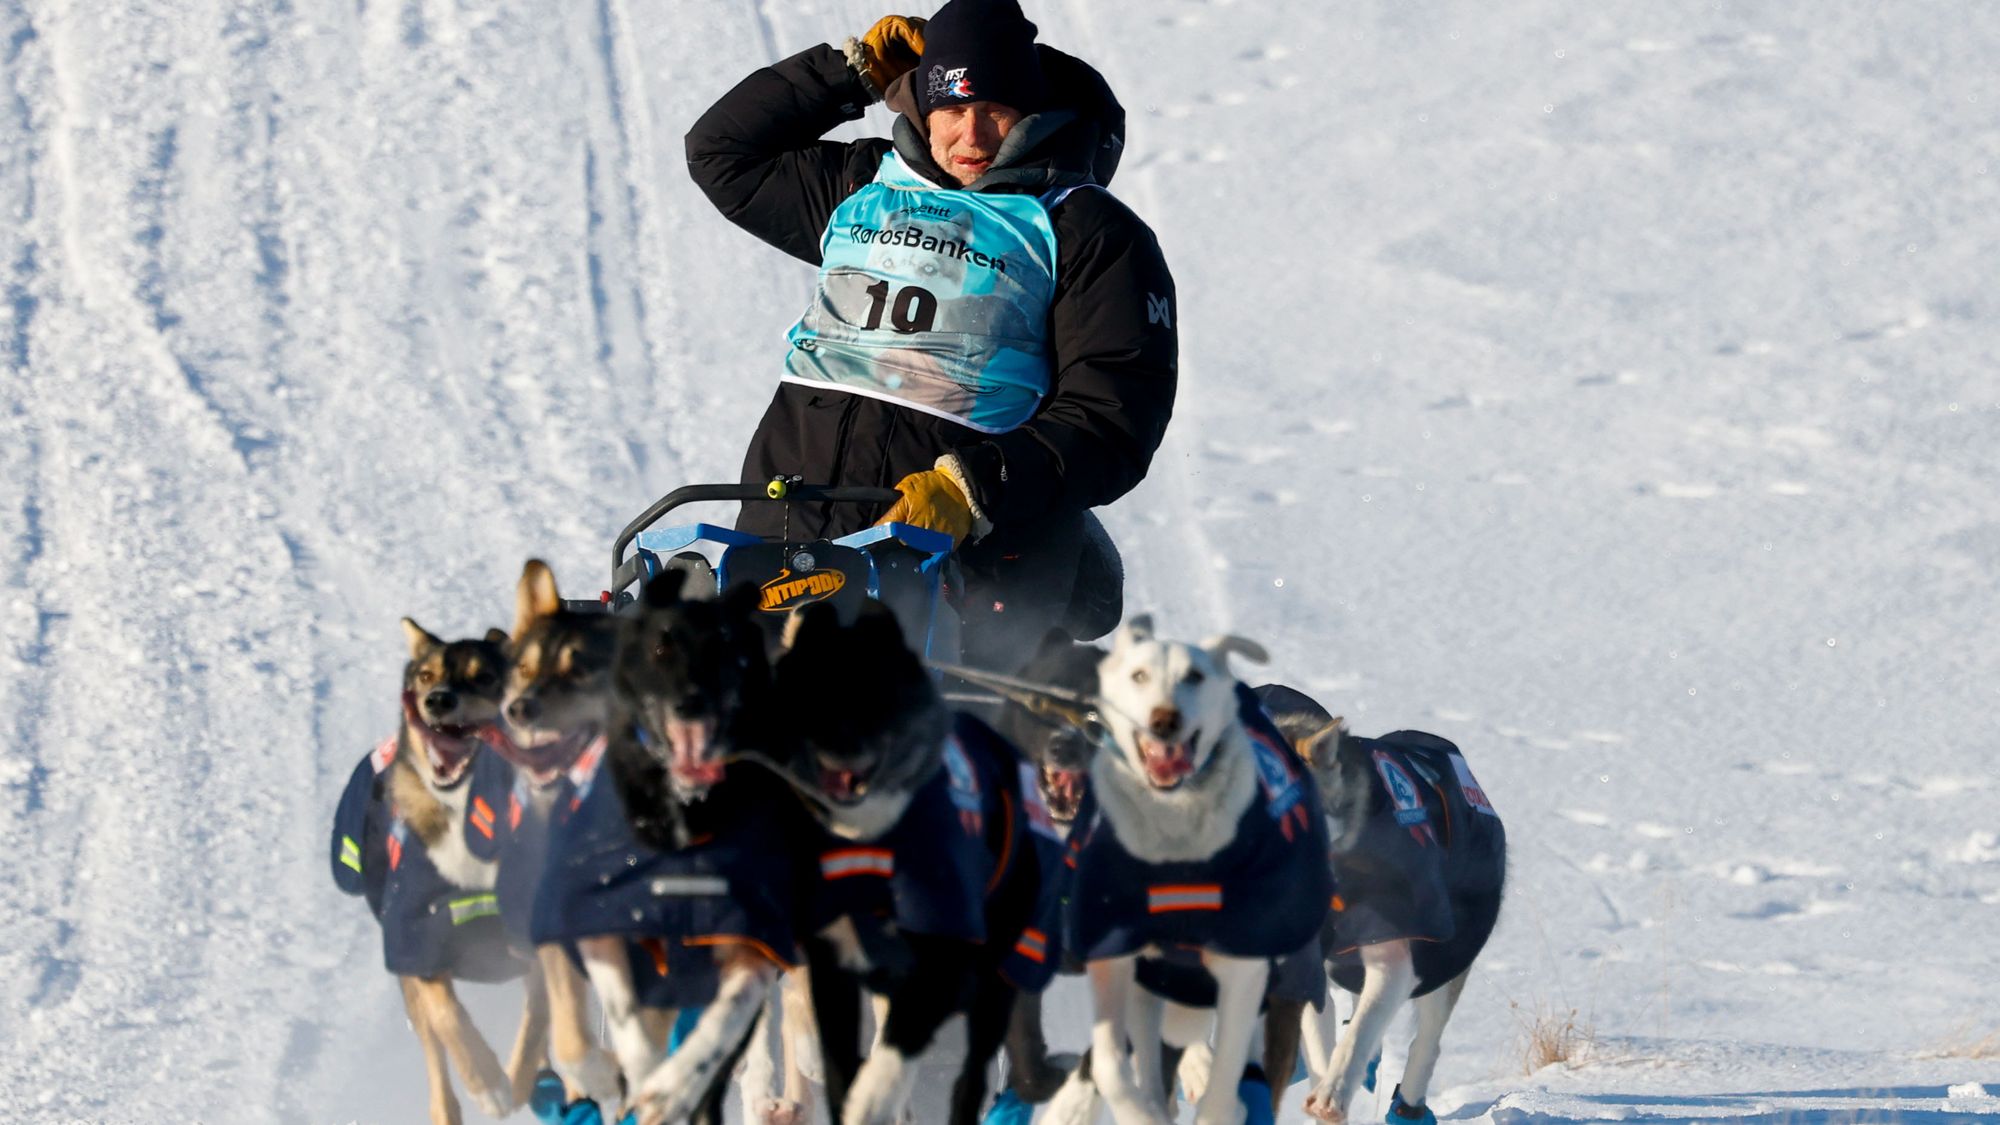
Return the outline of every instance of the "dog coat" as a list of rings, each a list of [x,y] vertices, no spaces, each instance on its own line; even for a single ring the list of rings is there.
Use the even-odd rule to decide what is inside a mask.
[[[336,810],[332,835],[332,869],[336,884],[344,893],[364,895],[381,927],[385,968],[393,974],[423,977],[446,975],[462,980],[491,983],[513,979],[525,973],[527,965],[508,948],[493,891],[461,888],[445,880],[431,861],[421,838],[391,805],[381,780],[398,754],[398,739],[391,737],[362,759],[351,775]]]
[[[550,832],[550,810],[569,799],[572,791],[567,775],[559,775],[552,783],[554,802],[537,811],[531,778],[495,753],[480,753],[473,764],[472,787],[466,811],[466,838],[470,849],[477,858],[497,862],[496,898],[502,923],[510,943],[520,950],[532,950],[531,921],[536,893],[546,865]]]
[[[1423,732],[1399,731],[1374,739],[1343,736],[1338,754],[1364,756],[1372,782],[1363,825],[1351,845],[1333,855],[1337,894],[1322,937],[1339,986],[1358,993],[1362,980],[1359,946],[1409,938],[1419,979],[1416,996],[1430,991],[1461,974],[1479,953],[1496,919],[1504,877],[1505,841],[1501,820],[1452,742]]]
[[[704,819],[712,820],[717,831],[685,849],[661,851],[639,843],[605,763],[605,742],[601,739],[585,750],[567,774],[571,793],[552,810],[547,863],[536,892],[530,930],[535,943],[572,943],[584,937],[621,936],[632,940],[633,966],[642,1004],[658,1007],[684,1007],[712,1002],[719,981],[711,946],[747,943],[783,966],[797,961],[792,923],[795,866],[779,816],[795,806],[770,800],[738,799],[764,788],[738,772],[756,767],[738,766],[702,801]]]
[[[1070,844],[1075,890],[1066,918],[1066,944],[1090,961],[1136,953],[1149,946],[1181,946],[1239,957],[1283,957],[1302,951],[1318,934],[1331,897],[1327,834],[1316,787],[1305,767],[1248,690],[1238,686],[1239,715],[1258,777],[1258,793],[1241,817],[1233,840],[1208,860],[1161,863],[1144,862],[1124,849],[1091,794],[1080,809]]]
[[[1026,863],[1037,868],[1039,895],[1017,939],[1000,954],[999,972],[1020,990],[1040,992],[1061,963],[1059,922],[1063,904],[1062,837],[1040,795],[1030,765],[982,720],[959,712],[943,752],[943,767],[919,789],[897,825],[875,841],[856,842],[826,833],[820,858],[817,929],[843,916],[892,918],[899,931],[984,943],[988,940],[988,897]]]

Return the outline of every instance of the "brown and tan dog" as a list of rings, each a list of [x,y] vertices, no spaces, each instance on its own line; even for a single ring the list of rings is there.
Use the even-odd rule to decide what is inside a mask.
[[[494,906],[495,865],[474,855],[466,843],[465,824],[471,766],[482,751],[481,733],[498,722],[505,636],[496,630],[479,639],[445,642],[406,617],[402,622],[409,648],[401,697],[402,723],[395,739],[385,742],[356,768],[337,815],[334,837],[334,876],[344,891],[365,894],[383,930],[385,963],[398,976],[410,1024],[425,1053],[431,1120],[437,1125],[461,1121],[449,1074],[455,1068],[471,1096],[487,1114],[502,1117],[527,1099],[542,1058],[548,1015],[538,968],[508,948]],[[527,977],[527,1003],[509,1063],[504,1069],[457,997],[454,981],[502,981]]]

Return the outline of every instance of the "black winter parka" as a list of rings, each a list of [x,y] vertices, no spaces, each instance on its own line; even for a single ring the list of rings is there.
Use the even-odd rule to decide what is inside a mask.
[[[1072,573],[1086,509],[1116,500],[1142,480],[1171,415],[1177,376],[1177,313],[1173,282],[1151,229],[1106,191],[1073,190],[1051,213],[1058,249],[1056,288],[1050,315],[1051,387],[1034,417],[1013,431],[992,436],[889,402],[818,387],[781,383],[747,450],[741,477],[748,484],[794,474],[814,483],[892,486],[906,474],[931,468],[939,454],[955,453],[966,470],[974,501],[995,529],[959,554],[973,575],[1033,553],[1054,574]],[[817,266],[823,232],[840,202],[871,180],[892,144],[911,167],[940,186],[956,187],[931,158],[906,77],[891,85],[885,101],[898,112],[894,140],[823,141],[823,134],[862,115],[870,96],[838,50],[822,44],[749,75],[696,121],[685,141],[693,180],[728,219],[785,252]],[[1041,46],[1052,106],[1017,123],[984,176],[963,191],[1046,193],[1053,188],[1108,183],[1122,152],[1125,114],[1099,73],[1077,59]],[[842,505],[789,513],[790,537],[837,536],[865,527],[883,513]],[[746,505],[737,526],[764,535],[779,535],[784,515],[768,504]]]

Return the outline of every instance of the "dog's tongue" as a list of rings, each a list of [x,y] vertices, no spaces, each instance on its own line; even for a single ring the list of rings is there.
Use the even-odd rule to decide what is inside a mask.
[[[1141,756],[1149,779],[1156,786],[1166,788],[1176,785],[1194,771],[1194,757],[1191,741],[1168,743],[1143,738],[1140,743]]]
[[[418,734],[430,759],[439,783],[448,783],[455,780],[464,769],[477,747],[481,732],[450,733],[431,726],[424,721],[417,705],[414,693],[406,691],[403,695],[403,705],[406,721]]]
[[[828,796],[841,801],[851,800],[856,794],[860,776],[856,771],[822,767],[820,771],[820,787]]]
[[[1079,808],[1084,794],[1085,778],[1083,771],[1052,768],[1044,769],[1044,787],[1051,813],[1063,819],[1072,819]]]
[[[724,778],[726,764],[710,752],[716,724],[708,720],[689,721],[670,717],[664,723],[666,736],[671,749],[673,774],[684,781],[705,786],[718,785]]]

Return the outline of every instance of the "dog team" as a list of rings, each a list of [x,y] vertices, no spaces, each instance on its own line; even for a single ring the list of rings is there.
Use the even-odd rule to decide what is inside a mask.
[[[1426,1102],[1445,1024],[1500,911],[1506,852],[1502,823],[1456,746],[1421,731],[1362,738],[1300,691],[1238,682],[1230,659],[1264,662],[1262,648],[1237,636],[1189,645],[1156,637],[1148,617],[1127,621],[1103,650],[1054,635],[1012,676],[925,665],[879,601],[846,615],[825,602],[790,611],[774,630],[752,583],[717,591],[710,574],[661,573],[626,612],[562,600],[548,566],[531,560],[518,583],[513,630],[445,641],[407,619],[400,730],[359,762],[336,810],[330,859],[341,890],[366,896],[426,1063],[433,1123],[460,1121],[451,1071],[481,1111],[497,1119],[531,1103],[543,1120],[588,1120],[720,1124],[732,1074],[743,1070],[743,1121],[795,1125],[814,1120],[814,1078],[838,1125],[890,1125],[907,1120],[921,1061],[953,1016],[962,1019],[965,1054],[949,1092],[949,1121],[1055,1121],[1163,1125],[1183,1094],[1201,1125],[1271,1120],[1303,1057],[1310,1118],[1346,1122],[1393,1016],[1411,1000],[1415,1030],[1388,1122],[1435,1122]],[[1039,998],[1058,971],[1086,974],[1094,1013],[1083,1058],[1048,1053]],[[526,990],[521,1023],[504,1062],[474,1026],[452,985],[519,979]],[[997,694],[975,714],[946,703],[944,680]],[[989,1111],[989,1066],[1004,1049],[1008,1089]]]

